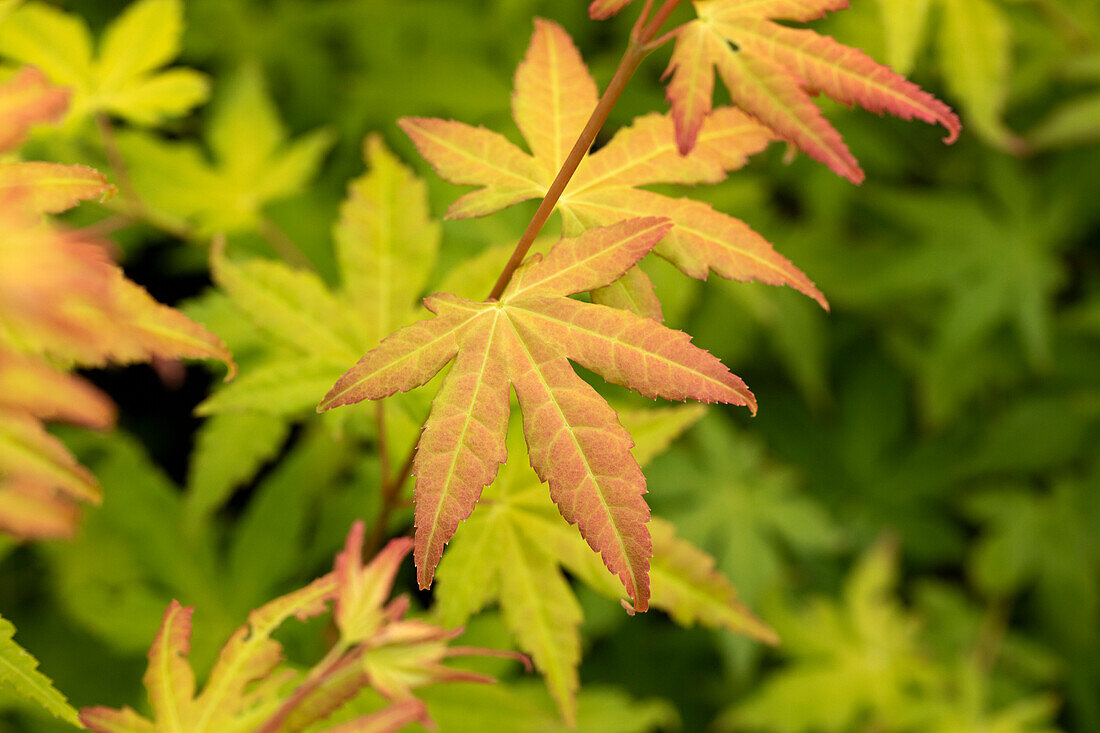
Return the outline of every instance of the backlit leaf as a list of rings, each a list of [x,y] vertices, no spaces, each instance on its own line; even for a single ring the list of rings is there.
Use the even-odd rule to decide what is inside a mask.
[[[438,317],[415,323],[390,336],[338,381],[320,406],[321,410],[369,399],[379,399],[420,386],[458,355],[433,408],[416,459],[416,556],[421,587],[429,586],[443,547],[496,473],[496,463],[504,460],[508,383],[516,388],[531,462],[566,521],[575,525],[611,571],[620,578],[639,611],[648,607],[649,511],[643,499],[645,480],[629,452],[633,442],[605,401],[571,370],[569,358],[614,381],[653,397],[724,402],[755,407],[755,400],[742,382],[710,355],[690,344],[690,338],[633,313],[561,297],[604,286],[631,268],[668,230],[667,222],[644,218],[590,231],[580,238],[562,240],[544,257],[534,256],[519,271],[499,303],[476,303],[448,295],[436,295],[425,302]]]
[[[774,134],[739,110],[721,109],[699,123],[699,143],[689,156],[682,156],[676,142],[672,118],[647,114],[617,133],[606,146],[585,158],[558,202],[567,236],[576,236],[586,228],[611,225],[628,218],[657,216],[673,219],[672,232],[655,251],[690,276],[703,279],[712,270],[723,277],[789,285],[825,304],[824,298],[809,279],[743,223],[690,199],[675,199],[633,187],[661,183],[713,183],[723,180],[728,171],[743,166],[749,156],[763,149]],[[581,116],[575,109],[553,104],[552,82],[534,84],[531,70],[550,63],[550,49],[557,49],[554,66],[572,88],[582,89],[582,109],[588,105],[593,84],[564,31],[552,22],[539,21],[528,54],[518,73],[514,107],[519,125],[535,155],[531,157],[498,134],[453,121],[407,118],[399,123],[440,176],[453,183],[484,187],[455,201],[447,214],[451,218],[482,216],[530,198],[542,198],[558,171],[560,151],[549,151],[547,140],[561,138],[566,130],[576,128]],[[537,126],[531,109],[541,109],[543,121]]]
[[[863,181],[863,172],[843,141],[813,103],[809,94],[821,92],[846,104],[858,104],[871,111],[942,124],[948,132],[947,142],[953,142],[960,130],[959,121],[947,106],[861,52],[809,30],[793,28],[771,21],[778,19],[806,22],[848,6],[847,0],[829,0],[825,2],[795,2],[784,0],[745,3],[738,0],[700,0],[694,3],[700,18],[679,31],[671,67],[672,80],[669,91],[681,151],[690,151],[695,145],[695,133],[711,106],[707,91],[712,82],[701,80],[713,66],[730,92],[733,102],[787,141],[855,183]]]

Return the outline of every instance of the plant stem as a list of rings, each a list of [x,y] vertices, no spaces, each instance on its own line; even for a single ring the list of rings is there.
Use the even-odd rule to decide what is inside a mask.
[[[364,546],[364,557],[372,557],[382,545],[390,518],[394,511],[401,506],[400,498],[403,487],[410,473],[416,453],[416,444],[412,446],[397,474],[391,474],[391,469],[383,408],[384,402],[378,402],[377,407],[376,420],[379,434],[378,447],[380,458],[380,471],[381,475],[380,488],[382,501],[378,516],[374,523],[370,534]]]
[[[261,217],[259,221],[259,229],[261,234],[279,256],[289,264],[301,269],[310,270],[314,269],[313,264],[305,254],[298,246],[280,227],[267,217]]]
[[[499,299],[556,205],[561,195],[605,123],[627,84],[646,56],[660,44],[653,42],[656,34],[682,0],[666,0],[650,19],[649,15],[655,2],[647,0],[631,34],[630,42],[612,78],[549,189],[489,295],[488,300]],[[371,556],[380,548],[391,515],[400,504],[401,491],[410,474],[417,450],[414,443],[398,473],[391,477],[388,464],[388,456],[382,458],[382,505],[365,546],[365,555]],[[379,450],[384,452],[386,448],[383,437],[384,423],[379,417]]]
[[[488,297],[488,301],[499,299],[539,233],[549,218],[566,187],[605,123],[627,84],[647,54],[652,50],[649,45],[658,31],[682,0],[666,0],[652,17],[631,40],[612,78],[597,105],[538,208]],[[653,3],[647,2],[643,10],[643,19]]]
[[[353,663],[358,655],[354,653],[345,656],[349,646],[342,642],[337,642],[326,655],[311,671],[290,696],[261,727],[255,733],[277,733],[282,727],[287,718],[309,695],[317,689],[330,677],[349,663]]]

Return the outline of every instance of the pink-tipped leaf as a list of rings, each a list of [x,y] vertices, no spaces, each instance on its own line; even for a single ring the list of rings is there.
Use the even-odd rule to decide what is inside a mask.
[[[499,465],[507,459],[505,440],[509,415],[509,379],[506,356],[499,333],[507,327],[507,317],[498,311],[487,317],[485,327],[465,334],[458,356],[433,404],[418,445],[413,470],[416,480],[415,531],[415,559],[420,587],[427,588],[430,584],[446,543],[451,539],[460,522],[471,514],[484,487],[495,479]]]

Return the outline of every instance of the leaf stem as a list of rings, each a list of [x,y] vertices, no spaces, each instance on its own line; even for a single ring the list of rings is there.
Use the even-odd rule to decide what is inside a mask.
[[[370,534],[364,546],[364,556],[369,557],[374,555],[381,547],[390,518],[394,511],[401,506],[400,496],[411,470],[416,453],[416,443],[411,447],[406,458],[397,474],[391,474],[391,468],[383,407],[385,401],[379,401],[377,405],[376,420],[379,437],[378,448],[380,459],[380,488],[382,503]]]
[[[355,661],[357,654],[345,654],[348,650],[348,645],[342,640],[336,643],[319,663],[313,667],[304,680],[297,686],[293,692],[261,727],[255,733],[276,733],[281,730],[286,719],[304,700],[334,674],[346,665]]]
[[[649,45],[660,28],[682,0],[666,0],[663,4],[632,38],[612,78],[597,105],[538,208],[489,295],[488,300],[499,299],[539,233],[549,218],[562,194],[602,128],[629,81],[651,49]],[[643,9],[643,18],[647,15],[653,2],[647,2]]]
[[[293,240],[273,221],[266,217],[260,217],[259,226],[260,233],[278,255],[289,264],[301,269],[314,270],[314,265]]]

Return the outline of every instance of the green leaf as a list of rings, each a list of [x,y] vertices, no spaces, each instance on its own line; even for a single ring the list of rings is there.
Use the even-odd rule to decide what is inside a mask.
[[[248,482],[265,463],[274,458],[289,433],[289,424],[260,413],[236,412],[209,418],[198,431],[190,465],[185,506],[185,521],[194,526],[220,507],[240,485]]]
[[[171,62],[178,55],[183,26],[183,6],[180,0],[139,0],[130,4],[109,26],[101,39],[98,66],[102,85],[108,89],[120,87],[130,78],[152,71]]]
[[[104,32],[98,58],[93,59],[91,34],[83,19],[63,12],[43,3],[32,0],[15,9],[0,27],[0,53],[19,62],[38,66],[57,84],[73,87],[74,92],[69,117],[75,119],[102,112],[116,115],[138,125],[155,126],[168,119],[181,116],[207,100],[210,83],[205,75],[190,69],[160,70],[177,56],[183,31],[183,6],[180,0],[139,0],[131,4]]]
[[[501,527],[502,543],[498,550],[500,558],[500,602],[505,621],[521,648],[530,653],[538,670],[542,673],[567,725],[574,725],[577,714],[575,698],[579,683],[576,668],[580,660],[580,641],[578,628],[582,619],[580,607],[553,559],[535,544],[536,540],[525,536],[513,527]]]
[[[388,151],[379,135],[371,135],[364,142],[364,157],[371,172],[350,183],[348,197],[342,205],[334,236],[344,292],[351,303],[371,326],[371,340],[375,341],[408,323],[414,316],[414,299],[423,291],[438,254],[441,236],[440,226],[429,218],[427,186]]]
[[[932,0],[878,0],[879,9],[881,14],[887,55],[886,61],[898,74],[908,75],[924,42],[925,28]]]
[[[0,616],[0,682],[12,686],[18,695],[35,703],[56,717],[80,727],[77,711],[70,705],[66,699],[53,685],[52,681],[37,669],[38,661],[13,640],[16,628],[7,620]]]
[[[673,706],[659,700],[636,700],[617,690],[595,685],[587,686],[579,695],[576,727],[563,724],[544,691],[531,684],[499,684],[490,686],[443,686],[425,690],[421,695],[429,703],[429,711],[442,730],[452,733],[482,733],[486,731],[508,731],[516,733],[567,733],[576,729],[588,733],[645,733],[649,731],[678,729],[678,717]]]
[[[991,143],[1011,152],[1021,152],[1024,143],[1004,124],[1003,115],[1008,96],[1012,46],[1011,29],[1002,12],[991,0],[942,0],[942,18],[940,32],[941,63],[948,89],[961,100],[966,122]]]
[[[291,141],[265,88],[262,75],[257,67],[245,66],[220,87],[216,103],[204,131],[213,156],[212,162],[200,147],[192,143],[177,143],[139,134],[120,134],[119,144],[136,188],[153,218],[197,225],[200,234],[254,230],[261,226],[267,204],[301,193],[305,185],[315,176],[322,160],[335,141],[331,133],[323,128]],[[193,86],[183,70],[172,70],[157,77],[171,95],[185,94]],[[146,101],[153,100],[162,90],[148,87],[140,93]]]
[[[1056,149],[1093,144],[1100,140],[1100,92],[1092,92],[1077,97],[1057,108],[1041,121],[1028,135],[1028,142],[1036,149]]]
[[[356,361],[365,349],[366,340],[361,323],[328,289],[315,273],[294,269],[277,261],[254,259],[240,264],[229,261],[220,250],[216,249],[212,261],[212,273],[215,280],[229,295],[233,302],[255,322],[286,345],[306,355],[320,356],[338,363]]]
[[[48,75],[55,83],[85,89],[92,83],[93,69],[91,35],[85,23],[77,15],[64,12],[51,5],[31,1],[16,7],[0,26],[0,54],[21,63],[34,65]]]
[[[250,411],[278,417],[299,417],[306,413],[313,413],[317,404],[335,381],[346,369],[346,364],[324,357],[297,356],[269,361],[248,370],[243,375],[215,392],[196,408],[196,415],[206,415],[242,411]]]

